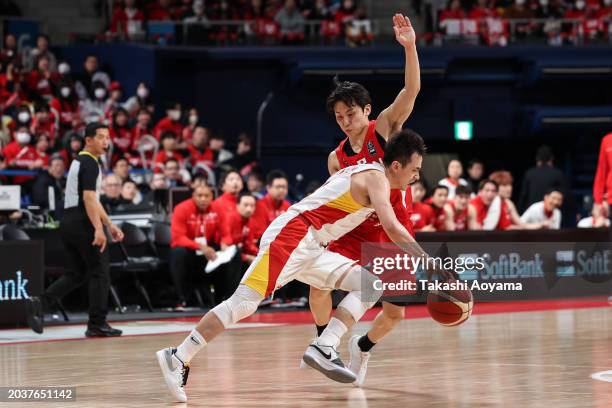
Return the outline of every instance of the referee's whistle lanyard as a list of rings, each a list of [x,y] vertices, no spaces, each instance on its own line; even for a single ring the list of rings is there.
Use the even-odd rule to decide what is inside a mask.
[[[80,156],[82,155],[91,157],[92,158],[97,162],[100,160],[94,155],[88,151],[84,150],[83,150],[78,153],[79,157]]]

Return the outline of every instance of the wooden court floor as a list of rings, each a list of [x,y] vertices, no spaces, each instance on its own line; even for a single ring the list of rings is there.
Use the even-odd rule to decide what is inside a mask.
[[[612,370],[612,307],[573,310],[477,315],[459,328],[442,327],[428,319],[406,320],[387,338],[374,349],[364,389],[334,383],[311,369],[299,370],[299,360],[313,333],[311,325],[294,325],[236,330],[225,333],[194,359],[187,389],[190,406],[203,407],[450,407],[585,407],[612,408],[612,382],[597,381],[589,377],[595,372]],[[77,386],[77,403],[0,403],[4,406],[60,407],[146,407],[187,405],[171,403],[154,356],[156,350],[180,342],[184,333],[111,339],[67,341],[0,346],[0,386]],[[354,332],[363,332],[370,323],[355,326]],[[340,351],[347,360],[346,337]]]

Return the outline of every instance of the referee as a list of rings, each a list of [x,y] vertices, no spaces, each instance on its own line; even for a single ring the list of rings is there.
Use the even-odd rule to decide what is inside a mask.
[[[67,255],[68,269],[66,273],[49,287],[40,297],[31,297],[26,304],[28,323],[36,333],[43,333],[43,317],[44,311],[68,293],[88,282],[89,296],[89,318],[86,337],[105,337],[120,336],[122,331],[110,327],[106,321],[110,280],[109,276],[107,240],[103,225],[108,227],[114,241],[123,240],[123,232],[111,222],[99,201],[102,176],[99,159],[108,149],[110,141],[108,126],[95,122],[87,125],[85,131],[85,147],[72,162],[67,177],[64,210],[64,216],[60,225],[59,232]]]

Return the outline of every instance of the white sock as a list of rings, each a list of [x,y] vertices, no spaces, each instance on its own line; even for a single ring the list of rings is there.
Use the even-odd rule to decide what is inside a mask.
[[[199,332],[194,328],[189,335],[185,339],[180,346],[177,347],[176,355],[183,363],[188,364],[195,355],[207,344],[205,340]]]
[[[332,317],[326,328],[316,342],[320,345],[325,346],[337,347],[339,345],[341,337],[349,330],[344,323],[340,320],[334,317]]]

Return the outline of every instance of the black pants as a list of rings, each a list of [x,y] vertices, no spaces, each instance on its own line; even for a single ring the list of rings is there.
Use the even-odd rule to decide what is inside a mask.
[[[108,310],[108,297],[110,283],[108,249],[100,254],[100,247],[92,245],[94,237],[94,227],[87,221],[73,221],[60,223],[59,233],[65,248],[67,269],[64,275],[49,286],[43,295],[43,299],[50,301],[58,300],[75,289],[88,282],[89,298],[89,325],[97,325],[105,323]]]
[[[231,296],[238,285],[241,277],[241,265],[239,253],[228,263],[220,266],[214,271],[209,274],[205,274],[204,270],[207,263],[206,258],[202,255],[197,255],[195,250],[184,247],[171,248],[170,256],[171,264],[171,274],[178,298],[178,302],[185,302],[189,294],[185,289],[194,285],[199,286],[206,284],[210,284],[214,285],[215,293],[214,300],[216,305]]]

